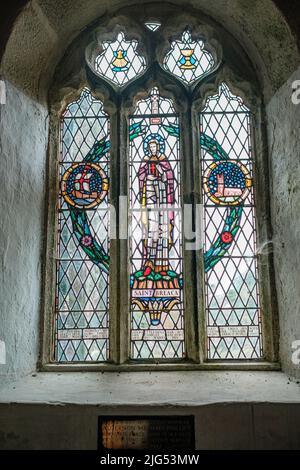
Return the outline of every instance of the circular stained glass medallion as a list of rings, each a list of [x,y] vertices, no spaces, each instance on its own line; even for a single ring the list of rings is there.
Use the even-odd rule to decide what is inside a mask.
[[[221,161],[215,162],[209,166],[204,175],[204,188],[205,192],[211,201],[219,205],[230,205],[232,206],[241,204],[245,201],[249,194],[252,186],[252,179],[249,171],[246,166],[237,161],[226,160],[228,161]]]
[[[109,185],[107,176],[100,166],[93,163],[75,163],[67,170],[63,176],[61,185],[62,195],[68,204],[73,207],[81,209],[90,209],[100,204],[104,199],[108,191]]]

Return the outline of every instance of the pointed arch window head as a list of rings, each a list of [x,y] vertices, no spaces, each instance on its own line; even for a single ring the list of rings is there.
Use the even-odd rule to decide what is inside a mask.
[[[63,118],[82,118],[99,116],[108,117],[104,111],[102,102],[98,100],[93,96],[88,88],[84,86],[78,99],[67,106],[63,114]]]
[[[103,139],[109,134],[109,122],[108,117],[103,108],[103,103],[95,98],[94,98],[89,89],[85,87],[82,91],[78,99],[69,104],[62,115],[62,121],[61,130],[62,134],[61,149],[61,157],[62,161],[71,162],[81,162],[87,155],[90,151],[96,140],[100,142]]]
[[[230,90],[227,84],[223,82],[219,87],[218,94],[208,97],[206,104],[201,114],[205,117],[207,133],[212,137],[216,139],[219,144],[217,151],[221,152],[218,159],[226,159],[226,152],[232,159],[245,160],[249,159],[249,128],[248,120],[249,120],[251,113],[249,109],[244,103],[241,97],[233,94]]]
[[[208,97],[205,108],[204,108],[203,112],[236,112],[250,112],[249,108],[245,104],[243,100],[240,96],[234,95],[230,90],[227,84],[224,81],[219,87],[218,94]]]
[[[126,41],[124,32],[120,32],[114,41],[103,42],[102,46],[103,52],[96,57],[94,66],[97,74],[102,77],[120,87],[124,86],[130,81],[143,73],[146,67],[146,62],[145,58],[138,54],[137,49],[138,45],[138,41],[134,40]]]
[[[175,114],[175,109],[172,100],[165,98],[161,96],[158,87],[153,87],[149,94],[149,97],[144,100],[140,100],[135,110],[134,115],[154,115],[152,119],[155,119],[155,115],[164,114]]]
[[[215,61],[213,56],[209,51],[205,49],[205,44],[203,40],[193,40],[190,30],[187,30],[183,32],[181,40],[176,40],[171,43],[171,48],[164,59],[163,66],[166,70],[180,79],[187,84],[190,85],[211,71],[215,65]]]

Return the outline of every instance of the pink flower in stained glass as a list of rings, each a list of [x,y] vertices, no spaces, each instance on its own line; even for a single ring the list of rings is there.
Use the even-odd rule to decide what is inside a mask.
[[[92,237],[90,236],[84,236],[81,240],[82,245],[86,247],[90,247],[93,243]]]

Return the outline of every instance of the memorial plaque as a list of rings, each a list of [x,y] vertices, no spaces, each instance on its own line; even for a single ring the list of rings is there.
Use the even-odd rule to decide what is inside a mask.
[[[219,328],[217,327],[207,327],[207,336],[210,337],[219,337]]]
[[[164,330],[160,330],[156,329],[158,330],[145,330],[144,335],[144,340],[149,341],[164,341],[166,338],[166,333]]]
[[[131,337],[133,342],[134,341],[139,341],[143,339],[144,334],[144,330],[132,330]]]
[[[83,338],[86,339],[106,339],[109,337],[109,333],[108,329],[95,329],[89,328],[91,329],[84,329],[83,332]]]
[[[59,330],[58,333],[58,339],[61,340],[80,340],[82,336],[82,330],[80,329],[67,329],[65,330]]]
[[[223,337],[246,337],[248,333],[248,329],[247,326],[229,326],[225,327],[220,327],[220,336]]]
[[[249,326],[249,336],[256,336],[254,337],[259,336],[260,332],[259,331],[259,327],[257,326]]]
[[[168,451],[195,450],[195,443],[194,420],[194,416],[169,416],[141,417],[124,416],[120,417],[99,417],[99,450],[135,450]]]
[[[178,341],[184,341],[184,330],[166,330],[167,340]]]

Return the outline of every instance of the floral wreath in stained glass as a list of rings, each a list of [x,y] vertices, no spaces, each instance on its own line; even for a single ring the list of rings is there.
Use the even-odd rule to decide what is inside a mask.
[[[243,205],[244,201],[243,200],[237,205],[228,205],[226,216],[222,230],[208,251],[204,253],[204,267],[206,272],[210,271],[216,264],[218,264],[232,245],[240,228],[240,224],[243,211]],[[227,153],[217,141],[205,134],[201,134],[200,141],[201,148],[209,153],[216,162],[236,163],[231,161]],[[179,137],[179,127],[171,125],[172,126],[164,126],[165,130],[172,135]]]
[[[146,66],[146,62],[145,58],[137,54],[136,50],[139,43],[135,40],[126,41],[124,33],[120,31],[115,41],[107,41],[102,44],[103,52],[95,58],[94,67],[97,74],[116,85],[121,87],[144,72]]]
[[[223,228],[212,245],[207,252],[204,253],[204,265],[206,273],[211,270],[224,256],[228,251],[234,241],[236,236],[240,229],[240,224],[243,212],[243,207],[244,201],[243,200],[237,205],[227,204],[227,212]],[[213,158],[215,162],[211,166],[216,165],[217,162],[221,163],[232,164],[237,163],[231,161],[228,155],[219,143],[207,135],[202,133],[200,140],[201,148],[210,154]]]
[[[80,246],[89,259],[103,271],[108,274],[109,270],[109,256],[103,247],[101,243],[96,240],[92,233],[89,223],[86,210],[88,207],[80,206],[67,198],[65,199],[69,207],[74,234]],[[98,202],[101,203],[106,195],[109,188],[109,183],[107,177],[98,164],[102,158],[110,151],[110,142],[106,137],[95,143],[91,151],[87,154],[82,163],[76,164],[78,169],[80,167],[87,168],[91,168],[98,173],[102,180],[102,194],[103,198]],[[71,173],[69,168],[63,177],[63,181],[67,181]]]
[[[210,248],[204,255],[204,263],[206,272],[213,268],[223,257],[230,248],[240,228],[240,223],[243,212],[243,201],[238,205],[227,205],[227,212],[223,228]],[[73,227],[74,233],[81,247],[91,260],[105,272],[108,273],[109,269],[109,256],[93,236],[90,228],[85,209],[81,208],[75,207],[68,203]],[[219,143],[205,134],[202,134],[200,138],[200,144],[203,150],[207,151],[213,158],[215,162],[236,164],[236,162],[231,161],[228,155]],[[99,163],[102,157],[108,153],[110,149],[110,140],[104,137],[101,141],[97,141],[91,150],[84,159],[82,165]],[[129,130],[129,140],[132,141],[136,138],[144,133],[141,123],[136,123],[131,126]],[[169,134],[179,138],[179,126],[170,125],[164,127]]]

